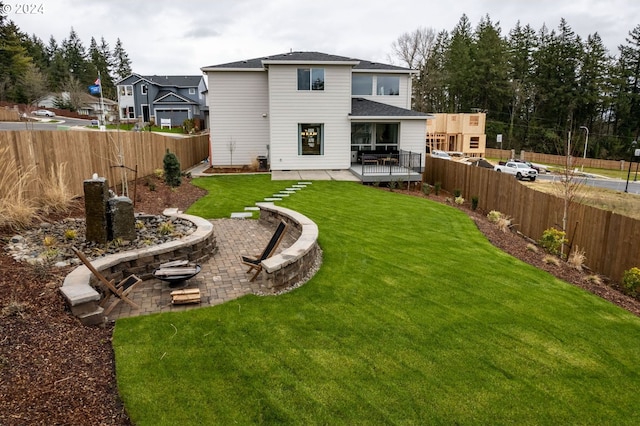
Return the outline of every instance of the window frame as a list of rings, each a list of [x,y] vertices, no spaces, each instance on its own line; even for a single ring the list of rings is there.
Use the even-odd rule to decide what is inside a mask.
[[[324,156],[324,123],[298,123],[298,156]],[[317,132],[314,134],[308,134],[310,130],[315,128],[317,128]],[[311,140],[306,141],[305,138],[310,138]],[[305,150],[305,142],[308,144]]]
[[[376,96],[400,96],[400,77],[393,75],[376,75]],[[392,81],[391,87],[388,91],[384,84],[381,87],[381,82],[388,81]],[[395,92],[392,89],[397,88]]]
[[[325,72],[325,68],[316,68],[311,67],[307,68],[298,68],[296,73],[297,77],[297,90],[306,92],[307,91],[324,91],[326,82]],[[320,84],[314,83],[314,77],[318,77],[318,73],[322,73],[321,74]],[[305,81],[306,77],[303,73],[308,75],[308,81]]]
[[[352,74],[352,96],[372,96],[373,94],[373,76],[371,75]],[[355,81],[356,79],[361,81],[366,79],[369,84],[368,85],[368,93],[355,93],[355,90],[354,90],[356,86]]]

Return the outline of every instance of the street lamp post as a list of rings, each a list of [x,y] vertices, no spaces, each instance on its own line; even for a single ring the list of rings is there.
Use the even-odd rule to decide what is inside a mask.
[[[624,193],[628,193],[628,187],[630,175],[631,167],[631,165],[635,156],[635,148],[637,145],[637,141],[634,140],[631,144],[631,148],[632,152],[630,159],[628,171],[628,174]]]
[[[586,131],[586,135],[584,151],[583,158],[583,163],[581,167],[581,171],[585,170],[584,169],[584,163],[586,160],[586,156],[588,144],[589,133],[589,129],[585,126],[581,126],[580,129],[584,129]]]

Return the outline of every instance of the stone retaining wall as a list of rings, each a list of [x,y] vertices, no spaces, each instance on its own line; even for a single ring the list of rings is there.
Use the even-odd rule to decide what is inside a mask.
[[[162,263],[175,260],[187,260],[198,263],[204,263],[217,251],[217,245],[211,222],[195,216],[181,214],[176,217],[193,222],[197,228],[192,234],[184,238],[144,249],[133,250],[102,257],[91,261],[92,265],[109,280],[113,279],[117,283],[130,274],[134,274],[143,280],[153,278],[152,272]],[[88,325],[100,324],[104,321],[103,310],[99,305],[102,295],[95,289],[102,286],[85,265],[81,265],[67,275],[61,288],[62,293],[73,314],[77,316],[83,324]]]
[[[271,204],[259,203],[260,213],[260,221],[273,224],[274,228],[280,220],[284,220],[289,226],[287,232],[294,232],[296,242],[278,254],[262,261],[262,270],[257,279],[267,290],[275,293],[283,289],[294,285],[307,278],[309,274],[320,260],[320,249],[317,242],[318,234],[318,227],[313,221],[298,212]]]

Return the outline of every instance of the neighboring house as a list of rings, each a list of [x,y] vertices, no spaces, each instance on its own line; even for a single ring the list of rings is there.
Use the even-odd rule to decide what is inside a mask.
[[[120,120],[126,122],[139,121],[148,122],[152,121],[159,125],[170,120],[171,126],[181,126],[186,119],[192,119],[203,120],[206,108],[205,97],[206,86],[203,75],[191,76],[143,76],[134,73],[116,83],[117,88]]]
[[[486,113],[467,113],[449,114],[439,113],[427,121],[427,130],[426,137],[427,151],[434,150],[439,150],[451,152],[460,152],[470,157],[479,157],[485,155],[486,143],[485,125],[486,119]]]
[[[259,156],[267,156],[272,170],[347,169],[358,160],[359,154],[366,151],[385,152],[411,151],[420,154],[420,167],[424,166],[424,147],[427,114],[411,110],[411,89],[413,70],[395,66],[316,52],[291,52],[282,54],[205,67],[201,68],[208,78],[212,165],[217,166],[247,164],[254,163]]]
[[[115,101],[105,98],[101,99],[86,93],[77,93],[74,101],[79,103],[77,110],[78,114],[93,117],[100,117],[102,114],[102,106],[104,105],[105,118],[107,122],[115,120],[118,114],[118,105]],[[51,109],[56,108],[60,100],[64,103],[69,103],[71,99],[69,92],[61,92],[47,95],[36,102],[38,107]]]

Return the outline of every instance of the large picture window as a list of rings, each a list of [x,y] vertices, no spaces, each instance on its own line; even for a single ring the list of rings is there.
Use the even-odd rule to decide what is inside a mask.
[[[297,74],[298,90],[302,90],[306,91],[310,90],[317,91],[323,91],[325,82],[324,72],[324,68],[301,68],[297,70]]]
[[[298,125],[299,143],[299,155],[323,155],[323,124],[307,124],[303,123]]]
[[[396,96],[399,95],[400,89],[400,82],[399,77],[393,76],[377,76],[377,95],[392,95]]]
[[[365,96],[372,95],[373,81],[372,76],[362,75],[352,75],[352,95],[357,96]]]

